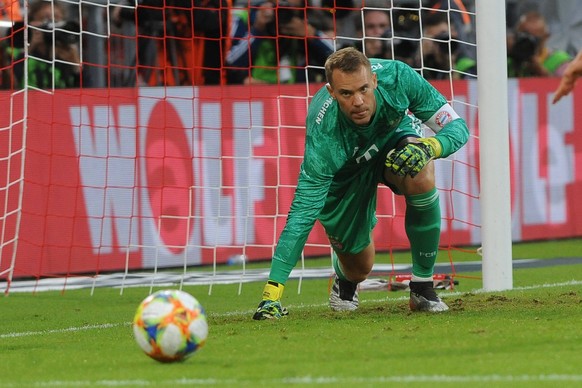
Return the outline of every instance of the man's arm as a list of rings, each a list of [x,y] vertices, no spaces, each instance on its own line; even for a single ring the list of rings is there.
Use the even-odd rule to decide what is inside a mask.
[[[280,302],[284,289],[284,285],[288,279],[299,258],[314,224],[324,205],[333,176],[328,174],[318,174],[318,172],[326,171],[319,168],[311,169],[310,164],[311,160],[309,151],[311,143],[309,135],[307,136],[305,156],[301,168],[297,186],[286,224],[278,240],[271,264],[268,280],[263,290],[262,299],[252,319],[258,320],[281,317],[288,314],[286,309],[282,308]],[[317,165],[320,160],[321,154],[316,152],[314,158]]]
[[[400,65],[398,80],[401,89],[409,99],[409,110],[435,132],[435,137],[421,138],[407,144],[402,148],[389,153],[385,164],[394,174],[402,176],[407,175],[413,177],[417,174],[433,159],[444,158],[459,150],[468,141],[469,135],[467,124],[454,110],[447,102],[445,98],[427,81],[407,65]]]
[[[580,51],[573,61],[568,65],[562,77],[559,85],[554,95],[553,102],[554,104],[560,100],[564,96],[568,95],[573,89],[576,81],[582,74],[582,51]]]
[[[445,97],[425,79],[413,69],[409,66],[405,64],[400,64],[398,71],[398,76],[397,80],[399,87],[406,95],[409,101],[409,110],[425,124],[435,132],[435,137],[442,145],[442,150],[435,156],[439,158],[444,158],[452,154],[458,150],[468,141],[469,135],[469,131],[466,123],[447,102]]]
[[[464,119],[460,118],[451,106],[447,103],[441,107],[425,124],[435,132],[435,137],[442,146],[442,150],[437,157],[444,158],[452,154],[461,148],[468,141],[469,133],[467,125]]]
[[[436,158],[444,158],[457,151],[468,141],[469,133],[466,123],[455,111],[442,94],[432,86],[429,82],[407,65],[401,70],[404,74],[398,78],[404,84],[403,88],[407,91],[410,103],[410,111],[432,130],[436,135],[434,136],[441,144],[443,148],[436,153]]]
[[[269,279],[283,284],[286,282],[291,271],[295,266],[303,250],[308,237],[325,203],[326,196],[332,181],[332,177],[326,178],[317,178],[309,175],[302,166],[295,194],[288,216],[285,226],[279,238],[273,257],[273,263]]]

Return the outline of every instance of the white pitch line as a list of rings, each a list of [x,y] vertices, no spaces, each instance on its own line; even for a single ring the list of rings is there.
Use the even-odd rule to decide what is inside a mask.
[[[61,333],[82,331],[100,329],[105,329],[117,327],[122,326],[128,324],[122,324],[108,323],[106,324],[92,325],[88,325],[77,327],[72,327],[61,329],[53,329],[38,331],[18,332],[14,332],[10,333],[0,334],[0,339],[21,337],[46,335],[49,334],[56,334]]]
[[[362,384],[399,383],[403,384],[418,383],[485,383],[508,382],[582,382],[582,375],[552,374],[526,375],[505,375],[494,374],[490,375],[412,375],[390,376],[360,377],[349,377],[345,378],[334,376],[305,376],[277,379],[252,380],[252,385],[265,385],[276,386],[285,384],[318,385],[341,384]],[[165,386],[186,386],[207,385],[230,386],[238,385],[251,382],[239,379],[218,379],[214,378],[202,379],[195,379],[184,378],[175,380],[151,381],[142,379],[128,380],[99,380],[95,381],[85,380],[78,380],[68,381],[60,380],[40,381],[33,383],[30,387],[84,387],[105,386],[109,387],[154,386],[161,384]],[[0,383],[0,387],[17,387],[10,383],[6,384]]]
[[[358,384],[381,383],[457,383],[484,382],[529,382],[552,381],[582,381],[582,375],[566,375],[562,374],[536,375],[495,375],[415,375],[393,376],[359,377],[350,377],[344,378],[332,376],[322,377],[308,376],[278,379],[264,382],[275,384],[282,384],[286,383],[297,384],[336,384],[347,383]]]
[[[77,327],[72,327],[61,329],[54,329],[39,331],[16,332],[0,334],[0,339],[23,337],[36,336],[51,334],[100,329],[107,329],[122,326],[130,326],[132,322],[124,323],[113,323],[94,325],[88,325]],[[516,287],[509,291],[530,290],[534,289],[549,288],[578,285],[582,285],[582,281],[574,280],[556,283],[548,283],[537,285]],[[222,317],[243,316],[252,314],[254,310],[234,311],[222,313],[208,313],[212,317]],[[455,292],[455,291],[443,293],[439,295],[444,299],[470,293],[493,293],[495,292],[480,290],[472,290],[474,291]],[[407,300],[408,296],[403,295],[393,298],[370,299],[363,302],[365,303],[376,302],[380,302],[388,300],[392,301]],[[298,309],[321,307],[327,305],[327,303],[319,304],[288,305],[287,308]]]

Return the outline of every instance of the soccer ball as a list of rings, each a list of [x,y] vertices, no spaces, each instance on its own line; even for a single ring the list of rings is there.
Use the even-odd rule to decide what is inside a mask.
[[[160,362],[167,362],[182,361],[204,346],[208,333],[208,325],[205,310],[195,297],[185,292],[177,290],[161,290],[152,294],[142,301],[138,308],[133,321],[133,331],[136,342],[147,355]]]

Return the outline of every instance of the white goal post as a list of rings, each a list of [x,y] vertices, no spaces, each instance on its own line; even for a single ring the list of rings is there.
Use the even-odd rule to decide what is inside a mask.
[[[504,290],[513,288],[512,260],[510,172],[507,66],[505,0],[488,0],[476,2],[477,29],[478,97],[480,137],[480,150],[481,210],[482,224],[483,286],[485,290]]]

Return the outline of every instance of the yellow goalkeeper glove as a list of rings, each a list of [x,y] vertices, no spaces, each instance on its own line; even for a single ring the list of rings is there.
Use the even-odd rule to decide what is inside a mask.
[[[402,148],[393,150],[388,153],[385,164],[394,174],[401,176],[409,175],[411,177],[415,176],[433,159],[440,157],[442,153],[442,146],[439,140],[433,137],[427,138],[418,138],[416,142],[407,144]]]
[[[262,298],[263,300],[278,301],[281,299],[284,289],[284,285],[282,284],[271,281],[268,281],[265,286],[263,291]]]
[[[258,306],[253,316],[253,320],[278,319],[289,314],[287,309],[282,307],[280,301],[283,293],[284,287],[283,285],[269,280],[265,286],[263,291],[262,300]]]

